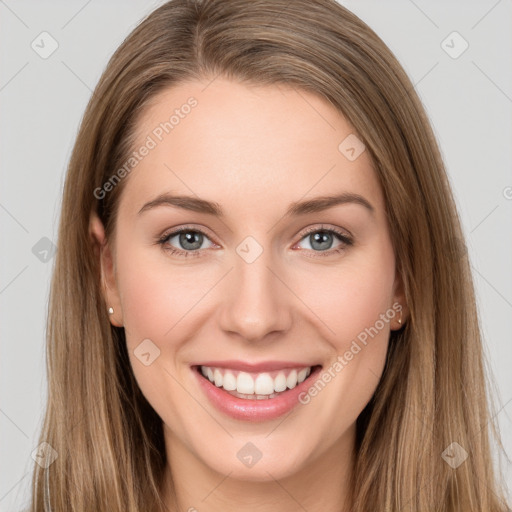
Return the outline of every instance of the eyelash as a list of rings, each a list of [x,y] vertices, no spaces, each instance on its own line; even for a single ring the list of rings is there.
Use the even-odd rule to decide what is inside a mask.
[[[184,226],[169,233],[167,233],[157,239],[157,243],[166,251],[174,255],[185,257],[197,257],[201,256],[201,252],[205,250],[201,250],[185,251],[177,249],[167,244],[170,239],[177,235],[190,232],[199,233],[208,238],[208,235],[203,231],[195,227],[188,226]],[[332,233],[343,243],[339,247],[325,251],[313,251],[316,255],[310,257],[325,257],[340,253],[348,247],[353,245],[353,239],[342,232],[334,228],[328,228],[321,226],[308,228],[305,232],[301,234],[300,242],[310,234],[319,232],[328,233]]]

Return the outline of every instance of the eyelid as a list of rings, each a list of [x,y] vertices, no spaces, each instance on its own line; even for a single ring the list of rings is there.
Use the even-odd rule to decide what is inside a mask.
[[[339,238],[340,242],[346,246],[354,245],[354,236],[347,230],[333,226],[329,226],[324,224],[307,226],[297,234],[301,238],[291,247],[294,247],[310,234],[323,231],[334,233]],[[163,245],[170,239],[178,235],[183,232],[191,231],[200,233],[207,238],[213,245],[220,246],[209,233],[208,229],[202,226],[187,224],[165,230],[163,234],[157,238],[157,242]],[[200,255],[208,249],[200,249],[188,251],[171,246],[164,249],[173,253],[194,256],[202,256]],[[326,251],[311,251],[320,257],[331,255],[340,251],[339,247],[338,249],[330,249]]]
[[[310,226],[301,231],[298,236],[300,237],[298,241],[293,244],[292,249],[297,250],[297,246],[311,234],[314,233],[323,232],[332,233],[335,238],[340,242],[339,246],[323,251],[316,251],[312,249],[298,249],[305,252],[305,256],[309,258],[326,258],[338,256],[354,245],[354,238],[351,233],[336,226],[327,226],[322,224],[320,225],[316,225]]]
[[[157,237],[156,244],[160,245],[161,249],[170,254],[179,258],[197,257],[201,257],[208,249],[201,249],[189,251],[172,246],[168,242],[170,239],[184,232],[196,232],[201,234],[211,242],[215,246],[220,246],[211,238],[215,238],[208,233],[209,230],[206,228],[188,224],[189,225],[181,225],[177,227],[166,229],[163,234]]]
[[[180,232],[191,231],[198,232],[209,238],[211,241],[217,245],[221,245],[214,241],[215,236],[211,234],[210,230],[209,230],[203,226],[191,224],[184,224],[186,225],[181,225],[171,228],[166,229],[158,238],[160,240],[168,238],[172,235],[173,236],[182,233]]]
[[[316,224],[307,227],[300,231],[297,236],[301,236],[301,239],[314,232],[324,231],[333,232],[337,234],[343,238],[353,241],[354,237],[348,230],[334,226],[330,225],[320,224]]]

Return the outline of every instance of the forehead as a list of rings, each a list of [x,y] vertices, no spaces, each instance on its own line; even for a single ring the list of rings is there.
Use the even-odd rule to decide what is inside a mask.
[[[378,208],[384,206],[381,191],[368,151],[364,151],[354,160],[354,150],[346,153],[347,145],[361,151],[354,130],[342,115],[324,99],[312,93],[286,85],[249,86],[218,77],[212,82],[188,82],[170,88],[155,96],[138,123],[134,151],[139,153],[137,163],[129,174],[121,202],[124,208],[138,209],[147,201],[162,193],[177,193],[197,196],[225,204],[228,215],[231,206],[235,214],[246,213],[255,208],[277,209],[303,198],[342,192],[362,193]],[[141,158],[139,149],[144,146],[149,148]]]

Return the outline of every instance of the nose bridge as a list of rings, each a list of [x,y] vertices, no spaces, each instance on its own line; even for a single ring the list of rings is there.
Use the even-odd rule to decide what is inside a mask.
[[[266,334],[276,331],[286,331],[289,327],[291,318],[290,305],[286,297],[286,291],[284,285],[276,278],[271,249],[264,250],[262,246],[251,237],[247,237],[237,248],[234,257],[234,268],[230,275],[223,302],[223,310],[221,316],[221,326],[226,331],[236,332],[242,337],[248,340],[255,340],[262,339]]]

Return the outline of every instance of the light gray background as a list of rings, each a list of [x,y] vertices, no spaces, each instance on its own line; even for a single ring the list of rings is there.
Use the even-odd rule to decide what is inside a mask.
[[[37,444],[46,392],[44,337],[48,291],[53,259],[43,263],[31,250],[44,236],[56,242],[61,190],[66,167],[85,105],[112,52],[143,17],[163,2],[79,0],[56,1],[0,0],[0,153],[1,157],[0,208],[2,259],[0,274],[0,338],[1,342],[0,435],[1,480],[0,485],[0,511],[18,511],[27,504],[33,462],[31,455]],[[414,83],[426,107],[439,140],[462,219],[475,278],[488,363],[494,374],[497,417],[507,452],[512,457],[512,340],[512,85],[512,1],[502,0],[457,1],[397,0],[347,0],[342,2],[371,26],[394,51]],[[60,46],[48,59],[42,59],[30,46],[43,30],[49,32]],[[448,55],[440,44],[455,30],[469,43],[469,48],[456,59]],[[511,490],[512,464],[502,459],[504,476]],[[447,42],[457,50],[461,41]]]

